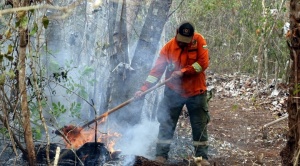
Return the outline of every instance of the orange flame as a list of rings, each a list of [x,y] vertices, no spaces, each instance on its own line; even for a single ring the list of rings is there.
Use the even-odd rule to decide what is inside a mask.
[[[69,125],[62,128],[60,130],[68,140],[64,139],[65,145],[66,143],[66,148],[73,148],[77,149],[87,142],[94,142],[95,140],[95,129],[92,128],[88,130],[84,130],[80,127],[77,127],[73,125]],[[117,132],[113,133],[107,132],[109,133],[103,133],[99,135],[99,132],[97,132],[97,142],[101,142],[105,144],[108,150],[108,151],[113,152],[115,151],[113,147],[114,147],[116,141],[115,139],[120,137],[121,135],[118,133]]]

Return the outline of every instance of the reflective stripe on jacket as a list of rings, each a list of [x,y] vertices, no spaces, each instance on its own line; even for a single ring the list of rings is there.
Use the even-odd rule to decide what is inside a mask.
[[[193,144],[195,146],[207,146],[208,145],[208,141],[194,141]]]
[[[155,63],[155,65],[152,69],[145,83],[141,88],[142,91],[144,91],[155,85],[166,70],[166,78],[170,77],[173,71],[181,70],[183,72],[183,76],[177,79],[173,79],[165,84],[171,89],[179,93],[184,97],[194,96],[206,91],[206,84],[205,71],[209,64],[209,58],[207,46],[206,42],[203,36],[199,33],[195,33],[191,43],[190,43],[188,47],[183,50],[179,47],[174,36],[161,50],[158,58]]]
[[[157,140],[158,145],[159,144],[163,144],[168,145],[172,143],[172,140],[170,139],[166,140]]]

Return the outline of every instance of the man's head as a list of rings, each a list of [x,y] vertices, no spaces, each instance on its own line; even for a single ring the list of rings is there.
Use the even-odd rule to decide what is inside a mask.
[[[179,42],[186,43],[190,43],[192,40],[194,33],[195,29],[193,24],[192,23],[187,21],[182,21],[177,30],[176,40]]]

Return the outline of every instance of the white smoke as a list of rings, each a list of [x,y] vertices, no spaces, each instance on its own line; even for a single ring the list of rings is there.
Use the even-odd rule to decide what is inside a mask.
[[[152,121],[146,120],[144,119],[141,123],[134,126],[122,136],[122,138],[117,142],[116,147],[115,149],[119,149],[122,151],[122,155],[132,155],[143,156],[147,158],[151,158],[154,156],[150,156],[149,153],[150,148],[151,148],[155,147],[157,138],[158,130],[159,125],[157,121]]]

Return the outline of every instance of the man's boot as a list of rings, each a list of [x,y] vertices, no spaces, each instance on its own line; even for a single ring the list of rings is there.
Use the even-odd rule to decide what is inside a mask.
[[[202,159],[200,163],[201,165],[202,166],[210,166],[210,162],[209,164],[208,160],[204,159]]]
[[[166,158],[161,156],[157,156],[155,160],[156,161],[160,163],[164,163],[168,160]]]

